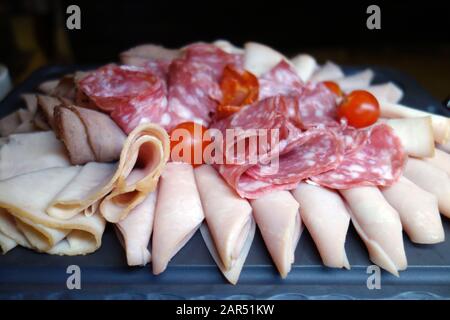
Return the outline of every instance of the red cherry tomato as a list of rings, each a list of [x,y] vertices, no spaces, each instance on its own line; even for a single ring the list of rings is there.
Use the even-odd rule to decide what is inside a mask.
[[[338,117],[341,119],[347,119],[348,124],[356,128],[360,128],[369,126],[376,122],[380,115],[380,109],[379,104],[376,98],[370,93],[366,91],[362,90],[355,90],[350,93],[344,97],[341,103],[338,108]]]
[[[323,83],[328,89],[334,93],[339,97],[342,97],[343,95],[343,93],[340,87],[336,82],[330,81],[324,81]]]
[[[204,163],[203,154],[204,149],[212,142],[204,139],[204,135],[207,128],[195,122],[183,122],[176,126],[170,133],[171,145],[171,157],[172,161],[179,161],[191,164],[195,167]]]

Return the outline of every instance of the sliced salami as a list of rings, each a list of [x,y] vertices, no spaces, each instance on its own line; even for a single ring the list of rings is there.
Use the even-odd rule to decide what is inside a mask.
[[[345,155],[344,158],[337,168],[310,178],[313,181],[323,186],[335,189],[347,189],[359,186],[387,186],[391,185],[401,176],[406,160],[406,155],[399,139],[388,125],[384,124],[379,124],[367,129],[368,135],[364,143],[359,146]]]
[[[303,90],[303,83],[295,70],[289,63],[284,60],[282,60],[274,67],[269,71],[261,76],[259,79],[259,99],[261,100],[265,98],[274,96],[279,95],[300,95]]]
[[[90,73],[80,81],[78,85],[82,92],[86,95],[96,104],[98,108],[109,113],[112,118],[126,133],[130,132],[141,123],[149,122],[160,123],[167,107],[166,88],[164,81],[146,68],[126,66],[107,65]]]

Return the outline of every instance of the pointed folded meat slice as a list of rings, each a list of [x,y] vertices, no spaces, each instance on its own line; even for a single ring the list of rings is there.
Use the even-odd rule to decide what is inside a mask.
[[[117,229],[120,233],[120,238],[126,252],[127,262],[129,266],[145,266],[151,259],[151,254],[148,249],[150,239],[153,228],[154,213],[156,204],[157,192],[156,191],[150,193],[143,202],[133,209],[125,219],[116,224]]]
[[[254,237],[256,229],[256,225],[254,219],[251,219],[247,237],[244,241],[239,257],[235,260],[233,265],[230,269],[226,269],[214,244],[214,241],[206,223],[203,223],[200,228],[201,233],[207,247],[214,260],[226,279],[233,285],[237,284],[239,277],[246,259],[250,250]]]
[[[292,191],[295,198],[299,203],[302,220],[312,237],[317,247],[323,262],[325,266],[336,268],[344,268],[351,269],[345,251],[345,242],[350,220],[350,215],[343,200],[337,192],[327,188],[304,183],[300,183],[297,188]]]
[[[45,211],[53,198],[79,173],[80,167],[61,167],[57,168],[51,168],[20,175],[4,180],[0,181],[0,207],[6,210],[19,221],[21,225],[27,225],[28,237],[35,237],[48,242],[49,246],[44,248],[46,251],[56,254],[86,254],[94,251],[101,245],[101,239],[105,226],[105,221],[98,213],[90,217],[80,214],[70,219],[65,220],[57,219],[48,215]],[[73,244],[77,244],[77,247],[70,247],[71,242],[67,240],[74,230],[78,236],[74,237]],[[61,233],[67,233],[66,245],[62,246],[57,246],[61,241]]]
[[[327,61],[326,63],[314,72],[310,79],[310,81],[315,82],[319,82],[328,80],[332,80],[344,77],[345,76],[341,68],[333,62]]]
[[[52,131],[42,132],[15,134],[10,136],[7,143],[0,148],[0,180],[26,173],[43,169],[54,167],[62,167],[69,166],[70,162],[65,152],[63,144],[57,139]]]
[[[7,252],[11,250],[17,246],[17,242],[16,242],[12,239],[8,237],[1,232],[0,233],[0,250],[2,254],[6,254]]]
[[[439,149],[435,149],[435,153],[433,157],[425,158],[421,159],[432,165],[444,171],[449,175],[450,175],[450,154],[446,153],[446,152]]]
[[[163,272],[172,258],[187,242],[192,237],[204,219],[204,215],[200,199],[195,180],[193,168],[190,164],[169,162],[166,166],[161,176],[155,212],[153,236],[152,241],[152,254],[153,274],[159,274]]]
[[[274,192],[266,194],[256,200],[251,200],[251,205],[253,209],[253,214],[269,252],[282,278],[285,278],[291,269],[291,265],[294,261],[294,253],[300,237],[302,229],[302,224],[299,211],[299,205],[292,195],[289,191],[274,191]]]
[[[59,106],[55,108],[54,117],[55,128],[57,132],[57,136],[63,141],[68,151],[72,164],[84,164],[91,161],[104,162],[108,162],[118,160],[126,137],[123,132],[109,116],[97,111],[75,106]]]
[[[438,200],[434,195],[420,188],[409,180],[402,176],[396,183],[389,187],[381,188],[383,195],[392,207],[396,209],[400,216],[403,227],[411,240],[416,243],[429,244],[438,243],[444,241],[445,237],[442,223],[438,207]]]
[[[90,215],[94,214],[99,204],[99,199],[101,199],[111,190],[105,187],[114,175],[117,169],[117,164],[90,162],[81,168],[80,172],[61,190],[51,202],[46,211],[50,216],[60,219],[69,219],[93,205],[95,206],[90,210],[95,209]]]
[[[115,223],[125,218],[131,210],[143,201],[148,193],[154,191],[156,188],[159,177],[168,159],[170,151],[169,141],[169,136],[163,128],[155,124],[146,123],[141,125],[136,128],[128,135],[121,153],[118,168],[113,178],[114,186],[111,193],[100,203],[100,211],[107,221]]]
[[[370,69],[367,69],[360,72],[347,76],[346,76],[332,80],[337,83],[344,92],[348,92],[354,90],[364,88],[369,86],[374,76],[374,72]]]
[[[449,176],[445,171],[440,169],[425,161],[411,158],[409,158],[405,168],[404,176],[421,188],[433,194],[437,197],[440,212],[447,217],[450,217],[450,180]]]
[[[38,105],[38,109],[43,115],[46,120],[46,121],[51,128],[54,128],[54,108],[62,104],[61,100],[55,97],[43,95],[38,95],[37,97]]]
[[[4,209],[0,207],[0,232],[6,236],[12,239],[19,245],[27,248],[31,248],[31,244],[29,243],[27,239],[17,226],[15,218]]]
[[[375,187],[359,187],[340,191],[349,205],[350,209],[351,218],[356,230],[364,242],[369,252],[370,259],[376,264],[394,275],[398,276],[398,271],[406,269],[407,263],[403,242],[402,227],[399,215],[389,204],[384,198],[380,190]]]
[[[48,80],[43,82],[39,84],[38,89],[40,91],[45,94],[50,95],[57,86],[59,82],[59,79],[54,79],[52,80]]]
[[[3,137],[9,136],[20,124],[21,123],[18,112],[16,111],[0,119],[0,136]]]
[[[38,223],[34,223],[30,220],[21,216],[20,218],[16,218],[16,224],[18,228],[24,235],[33,248],[39,251],[44,252],[49,250],[66,237],[70,232],[70,230],[58,229],[54,228],[50,228]]]
[[[251,214],[252,209],[248,201],[238,196],[219,175],[214,168],[208,165],[203,165],[195,169],[195,175],[205,215],[207,225],[217,251],[222,263],[224,270],[230,270],[242,255],[245,242],[251,235],[251,227],[253,219]]]
[[[21,98],[24,102],[26,106],[28,111],[33,115],[37,112],[38,107],[37,96],[38,95],[30,93],[26,93],[21,95]]]

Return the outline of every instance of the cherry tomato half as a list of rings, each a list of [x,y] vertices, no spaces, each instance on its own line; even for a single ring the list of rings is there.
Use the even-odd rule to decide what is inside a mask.
[[[323,84],[331,91],[339,97],[342,97],[343,95],[343,93],[340,87],[336,82],[330,81],[323,81]]]
[[[362,90],[355,90],[350,93],[344,97],[341,103],[338,108],[338,116],[340,119],[344,118],[347,120],[348,124],[356,128],[360,128],[365,127],[371,125],[377,121],[380,115],[380,109],[379,104],[376,98],[370,93],[366,91]]]
[[[211,142],[204,138],[205,132],[207,128],[195,122],[183,122],[176,126],[170,133],[171,151],[171,157],[172,161],[176,161],[185,162],[191,164],[195,167],[205,163],[203,156],[203,151]]]

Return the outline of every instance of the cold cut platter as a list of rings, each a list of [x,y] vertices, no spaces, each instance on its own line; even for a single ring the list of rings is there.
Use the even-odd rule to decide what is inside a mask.
[[[225,41],[195,43],[176,50],[153,45],[142,45],[120,53],[120,62],[91,67],[58,67],[43,69],[13,91],[1,104],[0,134],[0,243],[4,256],[0,257],[0,297],[147,298],[187,298],[210,297],[299,298],[450,297],[450,244],[444,239],[450,229],[450,120],[436,102],[412,80],[392,70],[380,68],[343,68],[329,61],[319,66],[313,57],[302,53],[290,59],[273,49],[258,43],[248,43],[241,49]],[[65,284],[69,265],[80,266],[82,290],[69,290]],[[382,269],[379,287],[369,285],[374,267]]]

